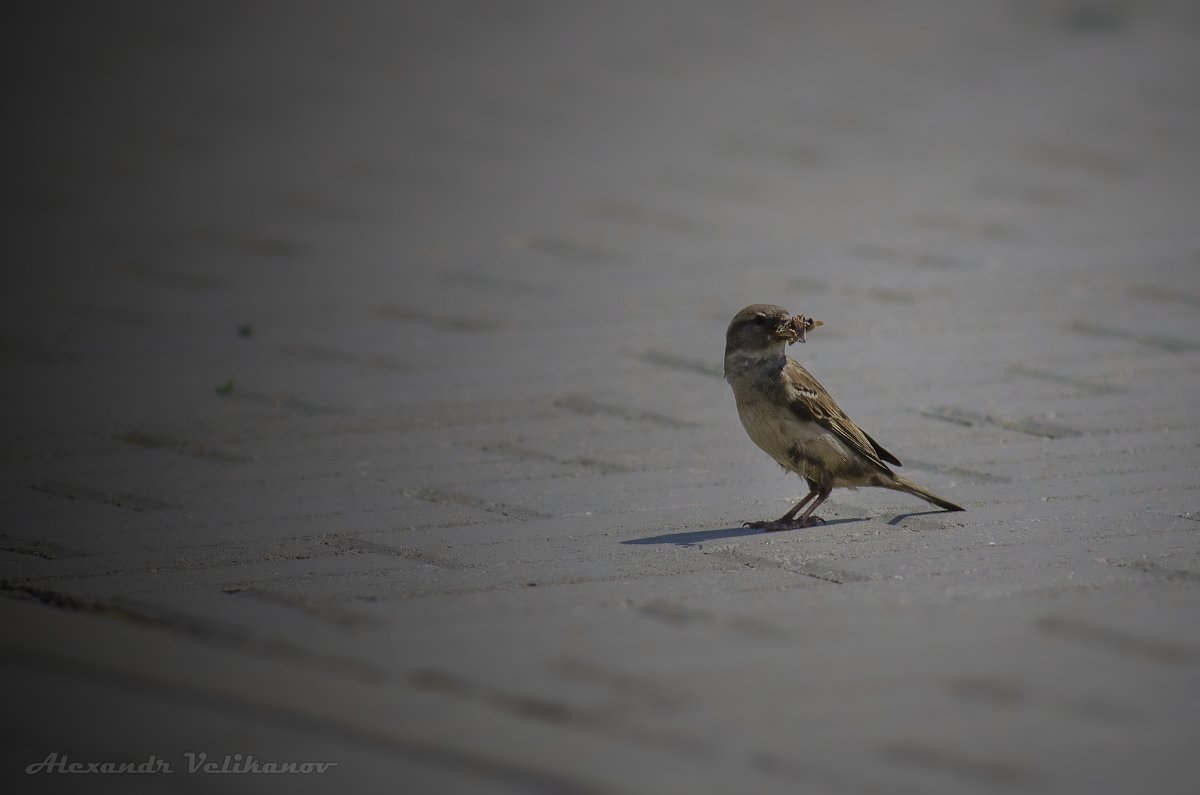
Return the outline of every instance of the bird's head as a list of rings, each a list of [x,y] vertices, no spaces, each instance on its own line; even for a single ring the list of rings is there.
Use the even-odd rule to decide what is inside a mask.
[[[802,315],[793,316],[782,307],[766,304],[755,304],[746,307],[737,313],[729,324],[726,334],[726,356],[734,352],[772,356],[782,355],[786,345],[806,341],[806,332],[822,325],[822,321],[812,319]]]

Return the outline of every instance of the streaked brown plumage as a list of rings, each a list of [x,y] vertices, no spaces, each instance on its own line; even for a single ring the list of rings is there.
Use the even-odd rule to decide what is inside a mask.
[[[800,316],[793,317],[784,309],[774,305],[758,304],[746,307],[735,316],[727,329],[724,373],[733,390],[740,419],[750,438],[787,470],[806,478],[811,492],[777,521],[747,523],[765,530],[785,530],[821,522],[813,513],[835,487],[875,486],[910,493],[951,512],[964,508],[893,472],[889,465],[900,466],[900,461],[854,423],[808,371],[784,352],[788,343],[805,341],[805,331],[821,324]]]

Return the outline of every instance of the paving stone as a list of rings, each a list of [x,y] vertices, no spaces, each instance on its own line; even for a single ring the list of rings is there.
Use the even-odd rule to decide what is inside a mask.
[[[1195,219],[1200,181],[1200,18],[1188,3],[786,4],[663,0],[649,4],[383,3],[167,7],[136,1],[15,19],[9,133],[10,282],[1,294],[0,571],[6,791],[160,791],[669,792],[1193,792],[1199,691],[1200,239]],[[861,425],[906,463],[903,472],[967,507],[951,515],[885,490],[835,491],[821,527],[764,535],[743,522],[780,515],[806,489],[747,441],[720,373],[724,326],[740,306],[766,300],[818,317],[827,324],[792,350]],[[91,762],[203,753],[339,764],[324,776],[25,774],[52,752]]]

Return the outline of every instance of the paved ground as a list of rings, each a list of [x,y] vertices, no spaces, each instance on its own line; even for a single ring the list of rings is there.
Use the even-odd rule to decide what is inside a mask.
[[[4,791],[726,793],[1194,793],[1200,734],[1200,15],[1190,3],[506,3],[91,5],[14,21],[8,109],[9,275],[0,313],[3,378],[2,678]],[[763,536],[740,524],[780,514],[803,491],[745,439],[719,371],[725,323],[749,301],[772,301],[827,321],[797,353],[862,425],[907,463],[904,472],[970,508],[946,515],[892,492],[835,492],[821,529]],[[187,754],[338,764],[322,776],[189,774]],[[22,772],[54,753],[79,762],[164,760],[174,772],[134,777]]]

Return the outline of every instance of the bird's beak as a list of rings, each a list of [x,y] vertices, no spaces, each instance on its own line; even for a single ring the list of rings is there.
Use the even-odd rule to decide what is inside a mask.
[[[821,321],[809,318],[801,314],[793,317],[779,325],[774,332],[775,336],[786,339],[789,345],[798,341],[802,343],[806,342],[806,332],[824,324]]]

